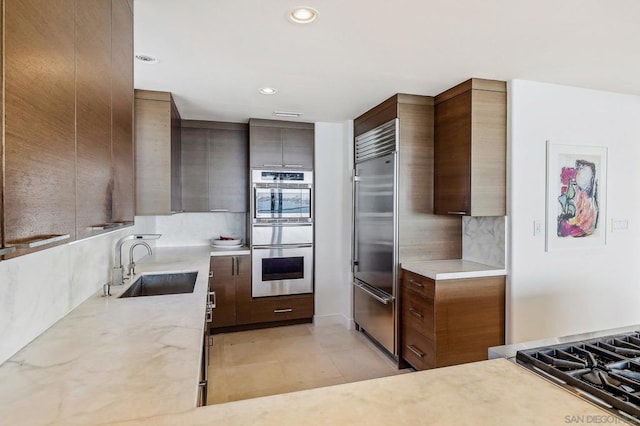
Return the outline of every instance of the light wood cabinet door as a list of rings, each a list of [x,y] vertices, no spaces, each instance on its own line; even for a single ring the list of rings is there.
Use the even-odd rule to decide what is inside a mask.
[[[282,134],[281,129],[276,127],[254,126],[250,126],[250,166],[253,168],[283,168],[282,147]]]
[[[506,214],[506,83],[500,81],[471,79],[437,96],[435,107],[434,192],[434,213],[445,214],[476,216],[502,216]]]
[[[105,224],[111,221],[111,191],[112,187],[111,150],[111,80],[104,70],[111,70],[111,0],[94,0],[76,2],[76,166],[77,170],[76,233],[78,240],[95,234],[91,227]]]
[[[314,129],[300,129],[282,128],[282,148],[283,164],[285,168],[290,168],[313,169],[314,151]]]
[[[182,207],[185,212],[205,212],[209,211],[209,146],[210,130],[203,128],[190,128],[182,127],[182,164],[181,168],[182,172]]]
[[[5,150],[4,211],[5,241],[41,240],[44,235],[59,234],[70,235],[66,242],[75,239],[75,79],[74,68],[75,0],[52,0],[48,1],[27,0],[4,2],[5,114]]]
[[[246,212],[248,203],[247,195],[249,170],[248,165],[248,153],[247,132],[242,130],[210,129],[209,158],[209,203],[208,207],[210,211]]]
[[[111,83],[112,95],[111,99],[112,115],[112,156],[113,178],[111,222],[129,222],[134,220],[135,210],[134,150],[133,127],[134,92],[133,85],[133,15],[130,3],[126,0],[112,0],[112,50]]]

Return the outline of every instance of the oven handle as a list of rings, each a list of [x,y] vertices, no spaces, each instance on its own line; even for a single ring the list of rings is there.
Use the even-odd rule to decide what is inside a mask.
[[[308,226],[312,226],[313,224],[314,223],[304,222],[257,222],[252,224],[252,226],[257,227],[291,227]]]
[[[312,248],[313,244],[292,244],[288,245],[277,245],[255,246],[251,247],[255,250],[259,250],[280,249],[285,249],[306,248]]]

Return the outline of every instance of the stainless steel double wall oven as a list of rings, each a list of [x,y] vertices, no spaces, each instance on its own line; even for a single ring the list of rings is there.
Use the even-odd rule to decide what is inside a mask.
[[[252,284],[252,297],[261,297],[308,293],[313,292],[313,172],[306,170],[263,170],[253,169],[251,179],[252,190],[251,205]]]

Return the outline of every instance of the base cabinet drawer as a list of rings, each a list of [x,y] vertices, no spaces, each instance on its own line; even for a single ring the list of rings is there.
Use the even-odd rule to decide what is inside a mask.
[[[309,295],[291,296],[263,298],[254,298],[251,307],[251,323],[280,321],[296,319],[309,318],[313,317],[313,297],[310,293]]]
[[[423,335],[433,340],[435,336],[434,329],[434,301],[432,299],[417,295],[413,291],[403,287],[401,296],[402,298],[402,324],[414,329]]]
[[[411,327],[403,326],[403,335],[401,353],[402,357],[416,369],[421,370],[435,368],[435,353],[434,342],[421,334]]]

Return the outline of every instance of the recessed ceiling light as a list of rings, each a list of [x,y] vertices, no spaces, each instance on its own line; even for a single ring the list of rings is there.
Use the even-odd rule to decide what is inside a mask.
[[[154,57],[148,55],[142,54],[136,54],[135,57],[135,59],[144,63],[150,64],[154,64],[158,62],[158,59]]]
[[[317,17],[317,12],[315,9],[308,7],[297,7],[290,12],[289,17],[293,22],[304,24],[313,22]]]
[[[263,87],[259,89],[259,91],[260,93],[266,95],[272,95],[276,93],[277,91],[277,89],[270,87]]]
[[[278,111],[274,111],[274,115],[282,117],[291,117],[295,118],[299,117],[304,114],[297,112],[292,112]]]

